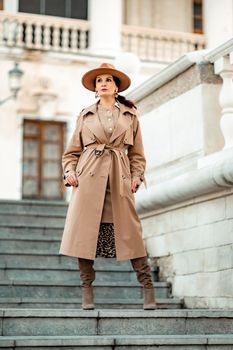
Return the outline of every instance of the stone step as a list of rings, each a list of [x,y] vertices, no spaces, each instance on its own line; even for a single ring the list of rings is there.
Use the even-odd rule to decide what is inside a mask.
[[[0,348],[3,349],[13,350],[17,349],[30,350],[52,349],[61,350],[67,349],[106,350],[152,350],[154,349],[169,350],[232,350],[233,346],[233,335],[217,335],[207,334],[205,335],[157,335],[143,336],[139,335],[135,336],[87,336],[34,336],[4,336],[0,338]]]
[[[30,200],[1,200],[0,203],[0,213],[4,213],[27,214],[33,213],[42,214],[48,214],[48,213],[52,215],[55,214],[66,215],[67,210],[68,206],[67,202],[63,201],[46,201],[40,200],[42,201]]]
[[[11,234],[8,238],[6,233],[0,235],[0,279],[37,279],[39,280],[43,279],[68,280],[72,278],[76,280],[77,269],[78,269],[77,259],[69,259],[73,262],[68,262],[69,258],[66,259],[66,263],[62,264],[61,257],[58,253],[60,245],[60,239],[48,237],[41,235],[36,236],[34,240],[26,235],[18,237],[14,234]],[[109,281],[113,280],[114,281],[136,280],[136,276],[129,262],[118,263],[113,259],[97,259],[95,262],[95,268],[98,275],[98,279]],[[60,258],[56,261],[48,263],[47,259],[40,259],[40,262],[35,261],[35,256],[41,253],[46,254],[55,254]],[[158,280],[158,270],[153,267],[153,276],[154,280]],[[31,253],[31,258],[29,254],[25,258],[25,253]],[[11,253],[10,256],[5,253]]]
[[[151,311],[137,310],[94,310],[88,311],[84,310],[60,309],[2,309],[0,312],[0,318],[2,325],[2,336],[81,336],[107,336],[118,335],[116,336],[161,335],[199,335],[206,335],[227,334],[232,336],[233,322],[233,311],[207,310],[155,310]]]
[[[27,235],[23,235],[19,237],[15,234],[10,234],[8,238],[6,233],[0,235],[0,279],[4,274],[7,276],[14,276],[14,272],[10,270],[15,267],[20,268],[33,268],[38,268],[38,263],[34,264],[29,264],[28,258],[25,262],[24,256],[25,254],[30,255],[34,254],[38,255],[43,254],[53,254],[58,255],[60,246],[61,239],[54,237],[47,237],[44,235],[38,235],[33,239]],[[112,268],[110,269],[110,273],[115,265],[115,269],[119,270],[119,281],[120,279],[120,275],[124,270],[126,276],[130,278],[130,272],[132,272],[133,280],[135,275],[131,267],[126,269],[121,266],[126,266],[122,262],[120,266],[112,262]],[[5,258],[7,253],[14,256],[19,255],[16,262],[13,257],[8,263]],[[42,258],[42,265],[39,266],[40,270],[43,266],[48,272],[52,264],[48,265]],[[155,280],[159,279],[158,278],[157,274],[159,269],[153,267],[153,272]],[[105,266],[104,270],[109,270],[109,265],[106,261],[104,265]],[[75,259],[75,266],[74,270],[77,271],[77,259]],[[105,259],[102,259],[101,266],[102,267]],[[98,271],[98,266],[95,261],[95,267],[97,266]],[[5,269],[4,271],[1,271],[1,267]],[[7,272],[6,268],[10,268]],[[26,274],[30,274],[29,270]],[[54,265],[57,266],[58,264]]]
[[[62,266],[57,266],[53,268],[44,266],[40,268],[27,267],[7,267],[0,262],[0,280],[13,280],[29,280],[33,281],[42,280],[48,280],[55,281],[53,280],[67,281],[72,280],[76,281],[80,281],[79,271],[77,266],[73,269],[68,269]],[[122,282],[131,281],[136,282],[137,280],[135,272],[131,270],[127,270],[122,268],[115,269],[111,268],[103,268],[99,269],[95,268],[96,272],[96,280],[100,282],[112,282],[117,281]],[[153,275],[154,281],[158,281],[158,277],[156,272],[154,270]]]
[[[15,241],[28,241],[41,242],[39,241],[46,242],[50,242],[48,241],[55,242],[60,242],[61,240],[61,236],[60,232],[53,233],[53,235],[40,234],[38,233],[29,235],[28,233],[24,234],[23,233],[19,234],[17,233],[19,232],[10,232],[0,231],[0,242],[10,241],[8,242]]]
[[[54,237],[43,235],[38,235],[33,237],[26,235],[18,236],[20,235],[13,234],[1,233],[0,240],[0,254],[9,252],[10,254],[13,250],[14,253],[40,251],[45,253],[43,254],[50,253],[58,253],[60,247],[61,241],[61,237]]]
[[[34,308],[69,309],[81,309],[81,298],[10,298],[6,297],[4,298],[0,298],[0,308]],[[116,298],[114,299],[106,298],[108,299],[95,298],[95,305],[97,309],[142,309],[143,299],[120,299]],[[183,300],[176,298],[169,298],[165,299],[157,298],[156,301],[159,308],[178,309],[183,307]]]
[[[15,232],[8,232],[4,230],[0,231],[0,242],[9,241],[33,241],[38,242],[42,241],[47,242],[49,241],[60,242],[62,237],[61,232],[61,231],[56,230],[51,235],[49,234],[42,233],[44,234],[42,234],[38,232],[34,233],[29,231],[30,232],[25,233],[21,232],[20,235],[17,231]]]
[[[28,214],[27,213],[21,214],[14,213],[14,215],[13,216],[11,211],[10,213],[0,213],[0,218],[1,226],[14,225],[18,226],[21,225],[28,225],[32,227],[39,227],[44,228],[42,227],[57,228],[64,228],[65,219],[65,215],[55,214],[51,215],[50,213],[40,214],[36,213]]]
[[[57,227],[59,228],[54,227],[38,226],[32,226],[25,224],[26,225],[18,224],[11,224],[3,225],[0,221],[0,232],[3,234],[15,234],[19,236],[22,235],[27,235],[33,238],[37,236],[38,235],[43,235],[47,237],[62,237],[63,227]]]
[[[19,280],[0,280],[0,297],[19,297],[54,298],[63,297],[70,298],[81,297],[81,287],[78,278],[75,282],[74,280],[68,281],[41,281]],[[138,299],[142,298],[142,288],[138,283],[130,282],[100,282],[94,281],[95,296],[98,298],[115,298]],[[156,294],[158,298],[166,298],[170,297],[170,284],[165,282],[154,282],[154,286],[156,290]]]
[[[29,253],[40,252],[44,254],[51,253],[58,253],[60,248],[60,241],[52,239],[46,240],[0,240],[0,254],[5,253],[13,254],[24,253]]]
[[[36,268],[36,267],[41,268],[43,267],[62,266],[69,268],[76,266],[77,268],[77,258],[69,258],[65,256],[56,254],[42,254],[42,253],[37,255],[35,251],[35,253],[27,254],[23,252],[22,253],[14,254],[0,254],[0,262],[6,266],[16,266],[13,264],[18,263],[18,267],[23,267],[28,266]]]
[[[12,254],[1,254],[0,256],[1,266],[12,268],[17,267],[24,267],[26,266],[32,268],[49,268],[53,269],[60,268],[67,268],[75,270],[77,269],[77,265],[78,263],[77,258],[73,257],[69,257],[57,254],[43,255],[39,254],[39,259],[37,262],[37,256],[32,254],[25,254],[16,254],[14,259]],[[94,263],[95,269],[99,271],[102,271],[110,269],[112,271],[132,271],[131,263],[128,260],[124,261],[118,261],[113,258],[103,259],[105,258],[97,258]],[[50,259],[44,263],[47,256]],[[24,262],[21,265],[20,262]],[[38,262],[41,261],[41,264]]]
[[[61,255],[52,253],[44,254],[43,251],[35,251],[29,254],[24,251],[19,253],[14,252],[5,254],[4,253],[0,254],[0,262],[1,266],[9,267],[16,267],[23,268],[27,266],[31,268],[54,268],[63,267],[69,269],[77,269],[77,258],[73,257],[69,257]],[[96,258],[94,265],[96,270],[106,270],[110,269],[116,271],[120,271],[124,270],[129,271],[131,270],[131,265],[129,261],[118,261],[110,258],[106,259]]]

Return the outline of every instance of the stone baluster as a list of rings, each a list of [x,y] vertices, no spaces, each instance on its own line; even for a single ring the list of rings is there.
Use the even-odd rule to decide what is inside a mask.
[[[163,44],[163,60],[165,61],[169,61],[170,58],[174,59],[174,53],[172,41],[168,38],[170,37],[164,37]]]
[[[131,49],[133,53],[138,54],[138,48],[140,45],[140,37],[138,36],[134,33],[131,38]]]
[[[0,18],[0,43],[2,46],[3,42],[3,36],[4,26],[4,22],[2,18]]]
[[[78,31],[76,27],[72,27],[71,30],[71,51],[75,53],[76,51],[77,53],[78,37]]]
[[[28,48],[32,48],[33,45],[32,40],[32,24],[31,22],[27,20],[26,22],[25,20],[26,25],[25,34],[25,43]]]
[[[53,26],[53,50],[58,51],[59,51],[60,47],[60,28],[58,24],[57,24]]]
[[[7,45],[11,47],[14,46],[15,42],[14,41],[15,25],[16,25],[14,21],[15,20],[9,20],[9,21],[5,23],[5,26],[4,31],[7,38]]]
[[[127,51],[128,49],[128,45],[129,47],[128,42],[128,34],[127,34],[123,32],[122,31],[121,39],[121,43],[122,49],[123,51]]]
[[[153,61],[154,54],[156,50],[155,45],[156,47],[156,42],[152,36],[153,35],[148,35],[144,36],[144,40],[143,41],[145,49],[144,52],[144,56],[139,55],[140,58],[151,60],[152,59]]]
[[[221,91],[219,97],[219,103],[222,110],[221,111],[222,116],[221,117],[220,126],[224,137],[225,143],[223,150],[228,148],[233,147],[233,65],[230,64],[229,56],[225,56],[220,58],[214,62],[215,73],[220,75],[223,80]]]
[[[48,24],[44,24],[44,47],[42,47],[46,50],[49,50],[51,48],[50,43],[50,33],[51,33],[50,29],[50,25]]]
[[[34,44],[36,49],[40,49],[41,47],[41,46],[42,30],[41,25],[42,24],[39,23],[35,24],[35,44]]]
[[[18,47],[22,47],[26,44],[23,43],[23,22],[20,20],[18,20],[17,24],[16,39],[16,46]]]
[[[68,44],[69,46],[69,28],[64,25],[65,26],[61,29],[63,30],[62,33],[62,51],[67,52],[69,49]]]
[[[139,49],[138,56],[142,59],[150,59],[151,55],[150,52],[151,47],[150,45],[151,43],[155,44],[154,43],[153,39],[152,41],[150,35],[143,35],[141,41],[142,44],[143,42],[143,45],[139,45]]]
[[[85,31],[81,29],[80,31],[79,42],[79,47],[80,45],[79,49],[82,50],[86,49],[86,31]]]

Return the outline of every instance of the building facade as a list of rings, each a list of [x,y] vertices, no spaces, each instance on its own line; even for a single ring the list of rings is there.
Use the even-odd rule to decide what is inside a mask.
[[[172,24],[173,30],[165,22],[158,18],[157,25],[147,15],[161,13],[161,19],[166,8],[170,11],[169,2],[162,7],[162,2],[158,1],[155,8],[153,1],[110,1],[100,0],[97,7],[95,1],[47,0],[26,1],[22,0],[0,1],[1,10],[0,17],[0,63],[2,75],[1,80],[1,96],[9,96],[8,73],[16,60],[23,71],[22,87],[16,100],[10,100],[0,106],[2,132],[1,147],[9,151],[1,156],[5,168],[11,168],[10,173],[4,172],[0,188],[0,198],[16,199],[25,198],[48,199],[64,199],[65,194],[62,189],[60,159],[64,146],[71,134],[76,117],[81,109],[94,101],[93,95],[81,87],[80,78],[84,72],[104,61],[110,61],[129,74],[133,82],[131,90],[183,53],[205,47],[205,40],[203,34],[193,34],[192,21],[192,2],[189,3],[189,25],[185,26],[178,22]],[[181,12],[186,15],[186,8],[182,1],[177,1]],[[141,14],[140,9],[145,12],[142,18],[149,18],[140,22]],[[4,185],[10,181],[10,188]]]
[[[143,225],[144,236],[149,257],[156,258],[160,268],[161,278],[173,282],[173,295],[184,297],[188,307],[232,307],[232,237],[232,183],[231,150],[232,142],[231,121],[221,128],[220,116],[228,111],[232,119],[232,59],[231,40],[224,44],[233,35],[232,18],[233,0],[97,0],[82,0],[78,1],[70,0],[0,0],[0,56],[1,88],[0,109],[0,160],[2,167],[0,186],[0,199],[23,199],[64,200],[69,198],[69,191],[64,192],[60,160],[65,146],[73,131],[77,116],[82,109],[95,101],[94,95],[81,85],[81,77],[87,70],[107,61],[126,72],[132,78],[132,85],[126,94],[138,103],[146,153],[148,189],[139,191],[136,198]],[[12,68],[16,61],[23,73],[21,88],[16,99],[3,100],[10,95],[8,73]]]

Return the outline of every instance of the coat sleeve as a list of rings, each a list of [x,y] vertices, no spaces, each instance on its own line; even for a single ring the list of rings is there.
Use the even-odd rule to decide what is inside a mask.
[[[69,185],[66,180],[67,176],[71,174],[75,174],[76,169],[79,159],[80,156],[83,150],[83,145],[81,133],[82,129],[82,125],[83,117],[79,115],[76,122],[76,126],[71,139],[68,145],[63,154],[62,159],[63,177],[65,186],[69,186]]]
[[[138,118],[138,114],[134,119],[133,128],[134,140],[133,145],[129,147],[128,151],[128,155],[130,163],[130,169],[132,181],[133,179],[143,181],[146,185],[145,180],[144,172],[145,174],[146,161],[144,153],[144,150],[140,125]]]

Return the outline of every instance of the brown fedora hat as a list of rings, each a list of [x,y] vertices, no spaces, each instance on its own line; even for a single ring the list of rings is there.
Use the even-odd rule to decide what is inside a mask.
[[[82,78],[82,83],[84,87],[92,91],[95,91],[95,80],[98,75],[107,74],[109,74],[113,76],[118,78],[120,82],[120,86],[118,86],[118,92],[123,91],[127,89],[130,86],[131,82],[130,78],[124,73],[116,69],[112,64],[106,63],[102,63],[99,67],[91,70],[84,74]]]

